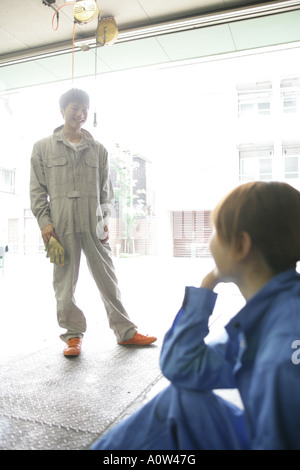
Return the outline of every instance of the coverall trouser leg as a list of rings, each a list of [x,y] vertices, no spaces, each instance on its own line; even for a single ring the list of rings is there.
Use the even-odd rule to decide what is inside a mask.
[[[182,389],[178,389],[171,384],[140,409],[128,418],[118,424],[92,445],[91,450],[245,450],[249,448],[249,443],[244,416],[244,412],[233,404],[223,399],[210,391],[204,392]]]
[[[86,330],[86,320],[83,311],[77,307],[74,296],[80,266],[81,250],[85,254],[89,268],[98,288],[105,307],[109,323],[118,341],[125,341],[131,338],[134,334],[136,330],[136,326],[130,319],[122,303],[120,291],[118,285],[110,250],[109,245],[104,246],[98,239],[87,232],[87,233],[64,235],[59,237],[60,242],[65,250],[65,262],[64,266],[54,265],[53,282],[54,289],[57,302],[57,316],[59,326],[66,329],[66,332],[60,336],[62,340],[66,342],[69,338],[82,336]]]

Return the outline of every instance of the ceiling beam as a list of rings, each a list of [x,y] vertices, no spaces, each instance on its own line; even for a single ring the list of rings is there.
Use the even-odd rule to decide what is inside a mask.
[[[216,13],[185,18],[178,19],[173,21],[164,22],[127,30],[120,31],[116,44],[146,38],[212,26],[220,24],[235,22],[266,16],[278,14],[300,9],[300,0],[286,0],[284,1],[277,1],[249,6],[244,8],[226,10]],[[0,67],[4,67],[24,62],[32,61],[44,58],[63,54],[67,54],[73,51],[72,43],[69,41],[62,42],[7,54],[0,56]],[[74,44],[74,53],[87,48],[95,48],[97,45],[95,35],[82,39],[75,40]]]

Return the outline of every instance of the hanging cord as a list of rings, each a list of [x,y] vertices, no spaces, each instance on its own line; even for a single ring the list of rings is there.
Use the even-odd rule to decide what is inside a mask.
[[[77,2],[68,2],[70,3],[65,3],[58,8],[56,10],[52,18],[52,27],[55,31],[58,30],[59,24],[59,13],[60,9],[66,6],[71,5],[76,5]],[[56,27],[54,27],[54,22],[56,15],[57,17]]]
[[[73,31],[72,48],[72,84],[74,80],[74,67],[75,59],[74,55],[75,56],[74,52],[75,44],[75,29],[76,23],[74,20]]]
[[[95,106],[94,109],[94,117],[93,126],[96,127],[97,127],[97,76],[98,70],[97,72],[98,64],[98,60],[97,49],[99,45],[97,38],[96,37],[95,50],[95,64],[94,79],[95,79],[94,84],[95,88],[94,93]],[[101,13],[99,13],[98,18],[98,26],[101,19]]]
[[[77,2],[68,2],[70,3],[65,3],[58,8],[56,10],[52,18],[52,28],[56,31],[58,30],[59,24],[59,10],[65,6],[72,5],[76,5]],[[74,64],[75,60],[74,59],[75,39],[75,30],[76,22],[74,21],[73,29],[72,44],[72,84],[74,80]],[[56,27],[54,26],[54,22],[56,16]]]
[[[55,12],[58,12],[54,14],[57,14],[57,25],[55,30],[59,29],[58,28],[59,20],[59,13],[54,5],[49,3],[48,0],[43,0],[43,4],[49,6],[47,7],[51,7]],[[53,18],[52,20],[52,28],[53,26]]]
[[[52,27],[54,31],[57,31],[59,26],[59,12],[60,11],[56,10],[53,16],[52,21]],[[54,19],[56,15],[56,27],[54,27]]]
[[[96,127],[97,127],[97,109],[96,111],[97,103],[97,42],[96,40],[95,53],[95,83],[95,92],[94,97],[95,101],[94,116],[93,126]]]

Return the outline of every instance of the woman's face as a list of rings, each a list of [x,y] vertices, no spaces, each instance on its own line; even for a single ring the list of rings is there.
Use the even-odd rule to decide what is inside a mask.
[[[210,250],[215,262],[217,268],[219,272],[222,279],[227,282],[234,282],[236,278],[236,267],[237,267],[235,255],[235,251],[233,247],[220,239],[215,229],[210,241]]]

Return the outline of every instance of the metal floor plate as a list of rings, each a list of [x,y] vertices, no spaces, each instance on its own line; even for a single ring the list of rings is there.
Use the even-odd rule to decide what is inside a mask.
[[[52,289],[52,268],[43,255],[35,256],[7,256],[5,273],[0,273],[1,311],[0,374],[0,450],[85,450],[115,423],[132,413],[169,382],[161,376],[159,357],[164,334],[171,325],[183,299],[184,285],[199,285],[194,282],[209,270],[206,260],[192,260],[174,259],[165,261],[145,258],[128,260],[117,259],[118,276],[127,309],[142,333],[149,333],[157,336],[160,340],[145,348],[117,345],[113,334],[108,326],[106,315],[98,292],[91,279],[86,264],[82,263],[79,283],[76,290],[76,299],[87,315],[88,329],[83,341],[82,354],[76,358],[64,358],[62,351],[64,346],[57,336],[63,331],[57,328],[55,299]],[[240,300],[234,293],[227,296],[228,312],[238,307]],[[223,308],[226,312],[223,296],[222,316],[217,310],[215,316],[225,322]],[[217,328],[218,320],[214,324]]]
[[[132,346],[126,347],[111,343],[99,348],[86,346],[78,358],[63,358],[61,344],[38,351],[24,358],[0,367],[0,450],[85,450],[133,405],[142,402],[143,396],[162,376],[158,365],[160,348],[154,344],[143,348]]]

